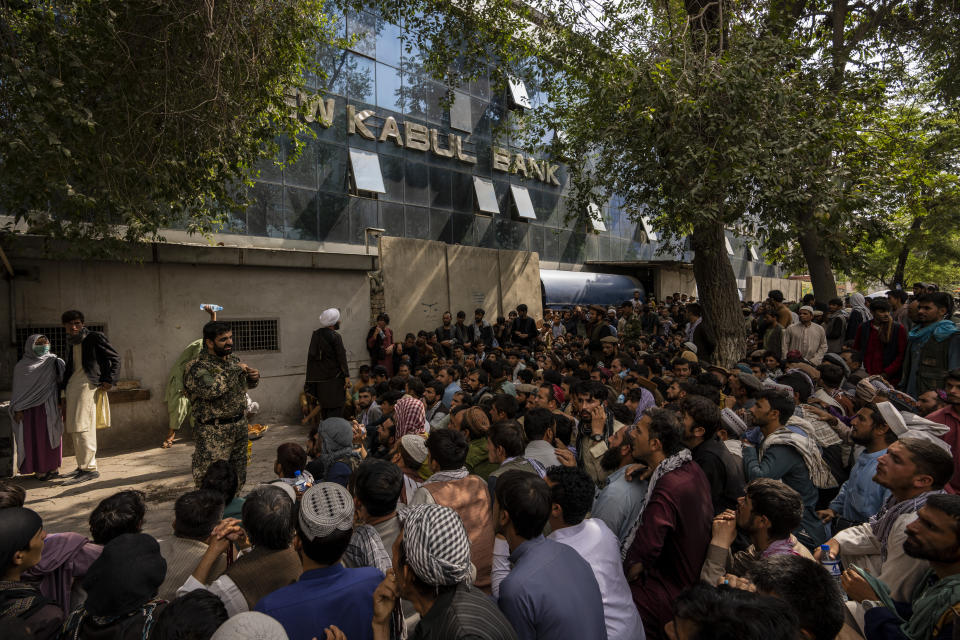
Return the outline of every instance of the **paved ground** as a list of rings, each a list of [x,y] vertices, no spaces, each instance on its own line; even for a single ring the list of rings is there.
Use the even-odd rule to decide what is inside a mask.
[[[72,531],[89,535],[88,520],[90,513],[101,500],[123,489],[137,489],[146,493],[147,509],[144,532],[156,536],[169,534],[171,530],[174,500],[185,492],[194,488],[190,466],[194,447],[191,440],[178,439],[170,449],[159,449],[159,444],[135,451],[109,452],[97,456],[100,479],[83,484],[65,487],[58,481],[40,482],[28,477],[13,479],[27,490],[27,506],[35,510],[43,517],[46,530],[50,532]],[[277,445],[287,442],[305,443],[306,427],[298,425],[271,425],[262,438],[253,442],[253,450],[247,473],[247,481],[241,495],[263,482],[275,479],[273,469]],[[76,468],[75,457],[66,457],[60,471],[66,473]]]

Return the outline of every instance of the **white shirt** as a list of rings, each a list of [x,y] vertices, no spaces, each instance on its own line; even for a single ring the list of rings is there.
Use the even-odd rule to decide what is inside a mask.
[[[553,466],[559,466],[560,463],[555,453],[554,447],[549,443],[541,439],[528,443],[524,452],[524,458],[537,460],[546,468]]]
[[[220,577],[209,585],[202,584],[191,575],[177,591],[178,597],[186,594],[194,590],[203,589],[212,593],[220,598],[225,607],[229,617],[249,610],[247,602],[242,593],[232,579],[225,575]]]
[[[623,571],[618,539],[603,521],[595,518],[587,518],[579,524],[554,531],[547,537],[573,548],[590,564],[599,585],[603,600],[604,611],[608,640],[643,640],[645,636],[644,628]]]

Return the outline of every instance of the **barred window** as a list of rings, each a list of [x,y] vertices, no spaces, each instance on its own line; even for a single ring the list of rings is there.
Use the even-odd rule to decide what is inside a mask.
[[[234,352],[269,351],[280,352],[278,323],[278,319],[258,319],[256,320],[223,320],[232,326],[234,348]]]
[[[50,341],[51,347],[51,352],[66,360],[67,358],[69,349],[65,330],[62,325],[55,325],[51,326],[38,326],[16,327],[16,338],[18,354],[18,359],[22,357],[26,341],[29,336],[36,334],[40,334],[46,337]],[[105,332],[105,324],[85,324],[84,326],[91,331]]]

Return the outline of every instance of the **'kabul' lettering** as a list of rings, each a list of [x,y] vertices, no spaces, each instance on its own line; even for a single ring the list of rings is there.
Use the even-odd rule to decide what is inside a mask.
[[[366,109],[358,111],[354,105],[346,105],[346,123],[348,135],[358,135],[365,139],[382,143],[391,142],[398,147],[427,152],[443,158],[455,158],[464,164],[477,164],[477,157],[466,152],[463,147],[471,142],[458,134],[444,133],[437,129],[413,122],[398,122],[392,115],[384,118],[378,136],[370,127],[368,120],[378,117],[374,111]],[[559,167],[546,160],[540,160],[495,146],[491,148],[492,170],[518,175],[556,186],[562,186],[556,174]],[[316,122],[325,128],[333,126],[335,100],[330,98],[325,99],[298,91],[287,94],[287,103],[292,109],[292,117],[298,117],[297,109],[303,108],[305,122]]]

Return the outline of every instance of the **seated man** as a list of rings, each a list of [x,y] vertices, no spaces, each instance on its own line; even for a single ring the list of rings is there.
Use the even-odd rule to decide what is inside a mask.
[[[762,435],[762,440],[758,447],[744,440],[743,453],[744,474],[746,482],[761,477],[781,480],[799,493],[804,503],[804,513],[800,527],[795,532],[798,539],[809,548],[814,548],[827,539],[826,529],[815,511],[819,495],[818,489],[827,487],[836,482],[820,455],[818,448],[812,439],[787,428],[787,422],[794,415],[795,404],[792,396],[774,388],[760,393],[750,411]]]
[[[648,481],[639,479],[637,474],[631,479],[627,478],[626,473],[630,466],[640,462],[633,457],[632,444],[630,434],[633,427],[622,427],[609,438],[609,447],[600,460],[601,466],[609,474],[606,486],[601,490],[593,505],[592,516],[604,521],[617,537],[621,546],[627,539],[645,503]]]
[[[783,482],[766,478],[758,478],[747,484],[744,497],[740,497],[736,512],[727,511],[714,518],[712,536],[706,559],[700,575],[702,581],[715,586],[724,574],[745,575],[752,564],[763,558],[778,554],[799,555],[812,560],[812,554],[790,533],[799,526],[803,510],[802,501],[798,493]],[[751,545],[745,550],[731,553],[731,548],[739,530],[750,539]]]
[[[683,592],[675,601],[673,619],[669,624],[668,635],[678,640],[682,638],[735,638],[739,640],[795,640],[801,636],[797,618],[789,606],[779,598],[726,587],[719,588],[699,583]]]
[[[546,481],[551,490],[552,508],[548,522],[552,531],[548,538],[572,547],[591,567],[601,590],[608,640],[642,640],[644,636],[643,625],[632,599],[630,588],[623,574],[618,540],[602,520],[586,517],[592,506],[595,485],[590,477],[583,471],[574,467],[554,466],[547,470]]]
[[[742,462],[732,454],[728,450],[716,436],[720,421],[720,413],[716,404],[699,394],[685,397],[681,402],[681,421],[684,434],[683,443],[691,452],[694,461],[701,467],[709,482],[714,514],[735,508],[743,492],[744,484]]]
[[[524,417],[523,427],[527,444],[522,455],[529,460],[536,460],[545,468],[561,464],[556,455],[553,443],[555,432],[554,428],[555,418],[552,412],[547,409],[531,409]]]
[[[177,591],[194,569],[207,550],[207,542],[216,525],[220,522],[224,505],[222,495],[211,491],[195,490],[178,497],[174,505],[173,535],[158,540],[161,553],[167,564],[166,576],[159,590],[158,597],[168,601],[177,598]],[[219,557],[211,570],[210,577],[214,579],[219,577],[227,567],[225,558]]]
[[[375,639],[390,638],[390,622],[399,597],[411,602],[421,618],[410,640],[457,638],[482,638],[486,640],[516,640],[516,633],[493,601],[480,590],[470,585],[471,561],[470,543],[460,518],[451,508],[435,505],[417,505],[408,511],[401,531],[392,548],[394,572],[389,573],[373,594],[373,630]]]
[[[491,586],[491,570],[493,562],[494,528],[490,507],[491,503],[485,482],[478,476],[469,473],[464,465],[469,447],[462,433],[449,429],[441,429],[431,434],[427,442],[430,467],[434,474],[413,494],[408,506],[420,504],[438,504],[452,508],[457,512],[463,522],[471,543],[471,557],[477,573],[475,583],[477,587],[489,593]]]
[[[350,639],[372,638],[373,592],[385,575],[373,567],[347,569],[339,562],[353,535],[354,503],[346,489],[338,483],[326,482],[311,487],[303,494],[295,527],[294,546],[303,564],[303,573],[297,582],[266,595],[255,605],[255,610],[279,620],[291,640],[311,640],[327,627],[336,626]]]
[[[867,610],[865,616],[865,635],[868,640],[904,640],[916,638],[954,638],[958,607],[960,603],[960,496],[938,494],[929,497],[925,505],[918,510],[917,519],[907,525],[906,538],[903,544],[905,552],[912,557],[924,560],[930,567],[912,594],[909,602],[895,602],[890,596],[888,587],[871,576],[849,569],[843,575],[843,586],[851,599],[859,600]]]
[[[783,601],[791,608],[798,619],[802,637],[811,640],[835,640],[843,627],[844,615],[841,592],[836,582],[827,570],[820,565],[798,556],[780,554],[759,560],[748,572],[746,583],[752,584],[758,593],[775,596]],[[728,579],[732,586],[742,580],[730,575]]]
[[[632,534],[624,544],[625,553],[624,566],[636,605],[644,622],[647,637],[662,637],[664,627],[672,618],[672,603],[681,591],[697,582],[709,542],[713,511],[709,484],[703,472],[682,444],[682,432],[674,413],[665,409],[648,409],[633,430],[633,456],[643,461],[652,472],[646,502],[634,527]]]
[[[354,500],[356,507],[357,519],[360,523],[372,526],[377,532],[385,549],[388,554],[400,532],[400,522],[397,512],[399,498],[403,488],[403,474],[397,465],[381,460],[369,459],[362,462],[354,476]],[[411,435],[403,437],[417,438],[420,436]],[[345,566],[352,566],[345,561]]]
[[[852,430],[850,436],[852,442],[865,448],[858,456],[847,479],[827,509],[816,512],[825,523],[833,523],[833,531],[837,532],[850,526],[862,524],[879,511],[890,495],[890,491],[873,480],[875,475],[879,458],[885,454],[888,446],[898,438],[891,427],[886,423],[876,405],[868,404],[857,412],[851,419]]]
[[[554,638],[586,638],[604,640],[607,636],[602,595],[593,571],[588,563],[572,548],[543,537],[542,532],[549,518],[551,507],[550,488],[536,475],[515,470],[506,472],[497,483],[494,505],[494,515],[498,532],[503,534],[509,546],[513,568],[500,585],[499,606],[522,640]]]
[[[831,553],[839,557],[846,567],[853,565],[865,570],[889,587],[891,599],[907,602],[927,569],[924,561],[905,553],[906,526],[917,518],[917,510],[930,496],[941,492],[953,473],[953,460],[951,455],[930,440],[913,437],[902,437],[888,447],[887,452],[878,460],[875,481],[890,490],[892,495],[881,510],[869,522],[843,530],[827,542]],[[849,601],[847,605],[854,619],[863,628],[864,608],[855,601]],[[813,555],[819,560],[821,552],[818,548]]]
[[[538,475],[542,477],[545,472],[544,466],[537,460],[524,457],[524,438],[522,426],[512,420],[495,423],[490,429],[488,436],[488,457],[491,462],[495,462],[500,466],[488,475],[487,483],[492,497],[498,477],[509,470],[517,470]]]
[[[294,503],[287,493],[278,486],[267,485],[256,488],[245,500],[242,512],[243,517],[242,528],[236,520],[226,520],[217,527],[208,541],[208,548],[194,570],[176,594],[181,595],[196,589],[207,589],[222,599],[230,616],[249,610],[264,596],[296,581],[303,569],[297,553],[290,547],[293,535],[292,523]],[[239,557],[222,576],[208,584],[209,576],[221,556],[231,552],[233,539],[238,543],[247,542],[253,546]]]

